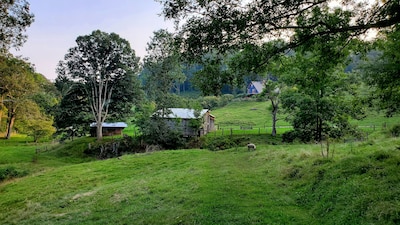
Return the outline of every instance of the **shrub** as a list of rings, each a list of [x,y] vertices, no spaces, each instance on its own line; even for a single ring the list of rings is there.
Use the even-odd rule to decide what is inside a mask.
[[[0,168],[0,182],[6,180],[14,178],[22,177],[27,175],[29,173],[26,171],[22,171],[18,170],[13,167],[10,166],[5,168]]]
[[[224,136],[220,136],[222,137],[208,138],[203,138],[202,141],[201,147],[204,148],[208,149],[212,151],[224,150],[227,149],[240,146],[245,146],[249,140],[249,138],[247,137],[238,137]]]
[[[202,98],[201,102],[201,106],[204,108],[211,109],[209,110],[219,107],[219,98],[215,96],[206,96]]]
[[[96,157],[96,158],[103,159],[112,158],[120,156],[125,153],[138,153],[145,152],[145,147],[141,145],[140,137],[132,137],[125,135],[123,138],[115,140],[104,141],[100,143],[96,143],[89,148],[87,148],[84,152],[85,154]]]
[[[211,109],[209,110],[214,109],[219,107],[223,107],[225,106],[234,99],[234,96],[230,94],[225,94],[223,95],[218,97],[216,96],[206,96],[199,99],[200,102],[202,107],[204,108]]]
[[[295,130],[292,130],[288,131],[282,134],[282,141],[286,143],[290,143],[294,142],[297,138],[297,132]]]
[[[400,124],[396,124],[398,125],[394,125],[390,130],[392,136],[395,137],[400,137]]]

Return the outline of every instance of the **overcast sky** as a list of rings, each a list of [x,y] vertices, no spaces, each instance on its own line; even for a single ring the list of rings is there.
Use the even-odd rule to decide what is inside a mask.
[[[20,55],[29,59],[29,62],[34,64],[37,72],[43,74],[50,80],[54,80],[57,76],[55,72],[56,67],[59,61],[63,59],[69,48],[76,46],[75,40],[78,36],[87,35],[97,29],[109,33],[113,32],[130,42],[132,48],[141,59],[146,53],[145,49],[154,31],[161,29],[167,29],[173,32],[173,26],[171,21],[165,21],[163,17],[159,15],[161,11],[161,5],[153,0],[28,0],[31,12],[35,14],[35,21],[27,30],[28,40],[19,51],[14,52],[15,55]]]

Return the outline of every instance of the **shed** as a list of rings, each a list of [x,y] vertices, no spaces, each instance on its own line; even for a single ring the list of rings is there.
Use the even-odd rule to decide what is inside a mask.
[[[169,125],[175,128],[178,120],[178,128],[182,130],[182,135],[185,137],[198,136],[202,136],[215,129],[214,124],[215,126],[215,116],[212,115],[208,109],[197,110],[193,109],[183,108],[171,108],[167,109],[169,114],[162,116],[169,121]],[[199,128],[195,128],[193,125],[193,120],[200,120],[201,123]],[[153,115],[159,115],[159,112]]]
[[[121,135],[124,128],[126,128],[128,125],[126,123],[122,122],[116,122],[112,123],[103,123],[102,126],[102,130],[103,136],[108,136]],[[97,136],[96,131],[97,127],[97,123],[91,123],[90,126],[90,133],[92,137],[96,137]]]

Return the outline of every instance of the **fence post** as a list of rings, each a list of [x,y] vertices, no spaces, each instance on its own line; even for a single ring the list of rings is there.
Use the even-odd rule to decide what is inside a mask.
[[[230,135],[232,138],[233,133],[232,128],[230,130]]]

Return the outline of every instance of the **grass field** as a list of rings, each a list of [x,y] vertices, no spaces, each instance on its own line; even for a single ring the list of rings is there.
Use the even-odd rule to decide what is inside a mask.
[[[79,150],[75,146],[70,155],[55,153],[66,149],[55,149],[40,153],[35,161],[31,160],[36,151],[29,145],[21,145],[18,154],[27,154],[18,161],[1,162],[1,167],[10,164],[15,166],[22,165],[27,168],[41,165],[41,169],[32,170],[28,176],[0,183],[0,221],[4,224],[396,224],[400,219],[400,202],[398,198],[400,191],[398,170],[400,163],[399,139],[385,138],[367,143],[346,143],[331,145],[335,152],[333,160],[321,158],[319,145],[272,145],[258,144],[256,151],[249,152],[243,147],[215,152],[200,149],[168,151],[124,156],[120,159],[112,159],[101,161],[82,160],[77,164]],[[6,149],[1,147],[2,157],[10,157],[3,154]],[[87,143],[88,140],[80,139],[77,143]],[[57,167],[50,159],[59,162]],[[17,149],[10,149],[9,155]]]
[[[231,132],[238,134],[271,134],[272,119],[269,107],[271,103],[268,102],[244,101],[239,101],[235,102],[232,102],[225,107],[216,109],[211,112],[216,117],[215,121],[217,130],[218,130],[216,135],[223,135],[230,134]],[[396,115],[392,117],[385,117],[384,113],[380,113],[373,111],[369,111],[366,118],[361,120],[351,120],[352,123],[369,132],[388,129],[394,125],[400,123],[400,115]],[[291,129],[289,123],[285,119],[285,115],[278,114],[277,129],[278,133],[283,133],[286,131]]]
[[[400,139],[391,137],[379,129],[372,131],[369,139],[362,142],[330,143],[331,158],[321,157],[321,150],[327,148],[326,144],[283,144],[267,135],[247,134],[248,139],[257,145],[257,149],[252,152],[241,146],[221,151],[212,151],[205,149],[175,150],[122,156],[120,159],[98,160],[85,156],[83,152],[94,139],[86,137],[60,144],[48,143],[34,144],[24,136],[15,136],[10,140],[0,139],[0,172],[13,167],[21,176],[0,182],[0,224],[188,224],[372,224],[400,224]],[[243,115],[252,118],[248,124],[256,124],[261,120],[263,103],[252,103],[239,102],[228,105]],[[241,117],[235,117],[232,109],[217,109],[213,113],[228,125],[237,120],[246,121]],[[380,116],[368,120],[381,123]],[[261,113],[254,117],[248,113]]]

